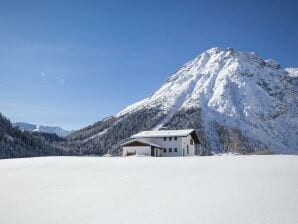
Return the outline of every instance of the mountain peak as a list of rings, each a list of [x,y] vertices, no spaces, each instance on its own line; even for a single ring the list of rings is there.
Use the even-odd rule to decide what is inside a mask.
[[[212,47],[214,48],[211,48],[205,51],[206,52],[209,54],[217,54],[223,51],[225,51],[221,48],[217,47]]]
[[[230,72],[234,72],[238,71],[239,73],[243,72],[250,73],[254,73],[258,70],[259,71],[269,69],[280,69],[280,64],[273,59],[269,59],[265,60],[260,57],[257,53],[253,52],[245,52],[237,51],[233,48],[229,48],[223,49],[216,47],[214,47],[198,55],[197,57],[183,65],[171,78],[178,74],[189,75],[195,76],[196,75],[203,75],[218,73],[222,70],[229,70]]]

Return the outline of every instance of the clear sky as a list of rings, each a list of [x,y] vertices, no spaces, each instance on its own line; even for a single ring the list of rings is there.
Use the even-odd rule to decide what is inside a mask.
[[[243,51],[255,51],[264,58],[275,58],[283,67],[292,66],[298,67],[298,1],[233,0],[221,1],[209,0],[203,1],[173,0],[169,1],[157,0],[140,0],[74,1],[52,0],[48,1],[12,0],[4,1],[0,0],[0,111],[13,121],[24,121],[37,124],[58,125],[67,129],[76,129],[93,123],[107,116],[115,114],[129,104],[147,97],[155,91],[169,75],[186,62],[202,52],[212,47],[231,47]]]

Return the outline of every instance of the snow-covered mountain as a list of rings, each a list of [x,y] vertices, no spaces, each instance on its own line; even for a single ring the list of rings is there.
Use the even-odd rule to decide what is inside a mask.
[[[102,151],[119,149],[119,143],[128,138],[130,134],[143,130],[166,128],[196,128],[200,134],[200,137],[204,147],[216,152],[227,151],[254,152],[261,151],[280,153],[298,153],[298,68],[282,69],[280,65],[273,59],[264,60],[257,54],[253,52],[238,52],[231,48],[225,49],[213,48],[201,54],[183,66],[165,81],[161,88],[148,98],[129,106],[114,116],[104,120],[70,135],[72,140],[76,140],[78,144],[84,147],[92,145]],[[114,136],[115,141],[105,139]]]
[[[13,126],[17,127],[22,130],[37,132],[48,133],[52,134],[56,134],[61,137],[65,137],[73,132],[74,131],[71,131],[65,130],[60,127],[45,126],[41,125],[37,125],[24,122],[15,122],[17,123],[13,123]]]

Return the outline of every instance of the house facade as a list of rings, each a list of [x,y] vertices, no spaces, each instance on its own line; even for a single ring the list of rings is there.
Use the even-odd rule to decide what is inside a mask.
[[[197,134],[194,129],[186,129],[182,130],[170,130],[148,131],[144,131],[137,134],[131,136],[131,140],[123,144],[122,143],[123,152],[123,156],[140,155],[158,157],[164,157],[187,156],[194,156],[195,152],[196,144],[199,144],[199,139]]]

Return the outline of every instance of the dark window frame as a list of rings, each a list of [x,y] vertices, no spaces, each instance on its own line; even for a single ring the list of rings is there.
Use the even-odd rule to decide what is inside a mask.
[[[174,152],[176,152],[177,154],[178,150],[177,148],[176,148],[174,148]]]
[[[172,153],[172,148],[169,148],[169,152]]]

